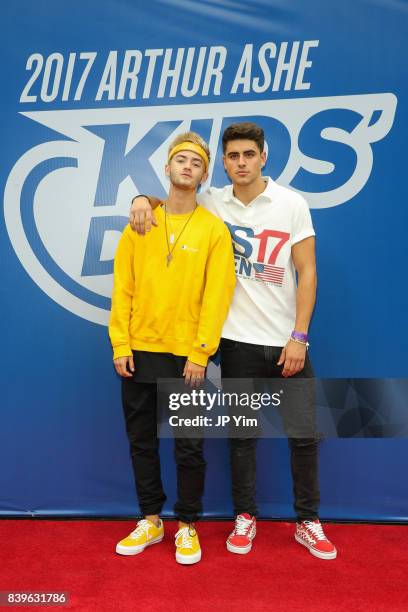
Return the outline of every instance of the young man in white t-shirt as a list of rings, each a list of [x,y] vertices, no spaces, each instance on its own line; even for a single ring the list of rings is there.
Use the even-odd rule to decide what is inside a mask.
[[[307,353],[308,329],[314,306],[316,294],[315,235],[308,206],[303,197],[290,189],[278,185],[268,177],[261,177],[266,160],[263,129],[254,123],[244,122],[228,126],[223,135],[224,166],[233,184],[220,189],[211,188],[199,196],[199,202],[223,220],[229,229],[233,240],[237,279],[234,297],[223,330],[220,345],[222,378],[267,378],[288,377],[313,378],[313,371]],[[316,437],[306,438],[289,438],[294,495],[294,507],[297,518],[295,538],[315,556],[324,559],[334,559],[337,554],[335,547],[326,537],[318,518],[319,497],[318,472],[318,443]],[[236,519],[234,528],[227,541],[228,550],[242,555],[249,552],[256,533],[256,438],[230,439],[232,479],[232,494]],[[156,199],[139,196],[133,200],[130,216],[131,226],[141,234],[150,230],[152,223],[156,224],[150,205],[156,206]]]

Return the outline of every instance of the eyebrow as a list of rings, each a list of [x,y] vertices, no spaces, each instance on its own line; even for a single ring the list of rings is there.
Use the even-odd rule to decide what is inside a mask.
[[[181,153],[178,153],[173,157],[178,158],[182,157],[180,158],[186,159],[187,157],[186,155],[180,152]],[[204,163],[201,157],[199,156],[193,156],[192,159],[192,161],[199,161],[203,163]]]
[[[246,153],[252,152],[256,152],[256,151],[255,147],[254,149],[247,149],[243,151],[244,155]],[[236,150],[232,150],[227,153],[227,155],[234,154],[239,154],[240,152]]]

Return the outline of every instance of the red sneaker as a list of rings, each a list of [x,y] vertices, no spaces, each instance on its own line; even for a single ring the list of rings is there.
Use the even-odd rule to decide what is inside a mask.
[[[233,553],[242,554],[246,554],[252,549],[252,541],[255,537],[256,533],[256,518],[246,513],[238,515],[236,518],[234,529],[228,538],[226,544],[228,550]]]
[[[296,528],[295,537],[296,541],[309,549],[310,553],[319,558],[324,559],[334,559],[337,555],[337,551],[335,547],[326,537],[321,524],[319,520],[312,521],[307,520],[296,524]]]

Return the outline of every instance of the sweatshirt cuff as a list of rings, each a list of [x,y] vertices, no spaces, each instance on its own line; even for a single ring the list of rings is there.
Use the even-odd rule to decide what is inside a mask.
[[[122,344],[124,345],[120,345],[113,348],[113,359],[115,359],[128,356],[132,356],[133,354],[132,350],[129,344]]]
[[[188,356],[188,360],[196,364],[206,367],[208,363],[209,355],[205,353],[199,351],[193,350]]]

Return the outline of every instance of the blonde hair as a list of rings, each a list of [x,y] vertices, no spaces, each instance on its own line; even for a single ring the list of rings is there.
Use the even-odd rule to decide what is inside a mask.
[[[209,147],[207,143],[205,142],[203,138],[193,131],[189,131],[178,135],[169,145],[168,154],[170,155],[171,151],[178,145],[184,142],[190,142],[199,146],[204,150],[207,156],[209,161],[211,159]]]

